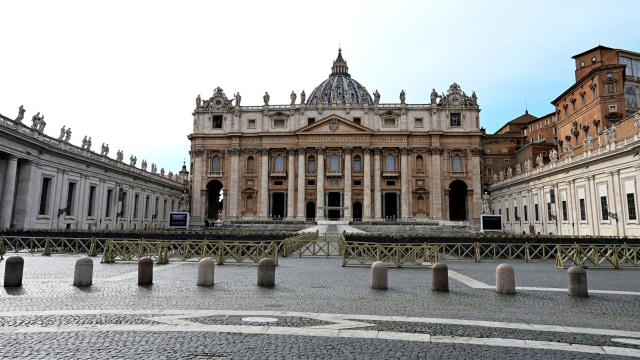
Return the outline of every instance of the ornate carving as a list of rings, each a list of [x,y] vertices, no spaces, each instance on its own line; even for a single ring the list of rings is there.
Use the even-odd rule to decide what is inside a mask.
[[[350,147],[344,147],[343,150],[344,154],[351,154],[352,150],[352,148]]]
[[[297,148],[298,155],[299,154],[305,154],[306,152],[306,148],[304,147],[301,147]]]
[[[375,147],[374,146],[373,151],[375,155],[380,155],[382,151],[383,150],[379,147]]]
[[[482,155],[482,148],[473,148],[469,151],[471,151],[472,155],[476,155],[477,156]]]
[[[339,123],[337,118],[333,118],[330,120],[329,127],[330,131],[334,132],[338,130],[339,128]]]
[[[411,149],[407,147],[401,147],[400,149],[400,153],[403,155],[407,155],[411,153]]]
[[[194,149],[193,152],[194,156],[199,157],[203,155],[204,155],[205,151],[204,149],[200,148],[196,149]]]
[[[370,147],[363,147],[362,150],[363,154],[370,154],[372,150]]]
[[[268,148],[262,148],[259,150],[260,154],[260,155],[264,156],[268,156],[270,152],[270,149]]]
[[[445,150],[441,147],[439,147],[435,146],[437,147],[432,147],[428,148],[428,151],[433,155],[439,155],[443,153],[444,151]]]
[[[439,98],[438,106],[477,106],[477,97],[474,90],[471,97],[468,96],[463,92],[458,84],[454,82],[447,91],[447,94],[443,94],[439,96],[436,94],[434,97],[435,88],[431,95],[431,102]]]
[[[238,156],[242,154],[242,150],[239,148],[229,148],[228,151],[229,155],[234,156]]]
[[[324,154],[326,149],[323,147],[316,147],[316,150],[317,154]]]

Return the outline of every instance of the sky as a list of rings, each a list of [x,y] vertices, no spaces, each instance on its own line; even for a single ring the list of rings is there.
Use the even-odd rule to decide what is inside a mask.
[[[295,1],[191,1],[138,0],[82,1],[20,1],[0,0],[0,114],[15,119],[21,104],[26,110],[24,122],[29,126],[36,111],[45,116],[47,135],[57,137],[63,125],[72,129],[71,143],[80,145],[84,136],[92,137],[92,149],[99,153],[102,142],[110,146],[109,156],[115,158],[117,150],[123,150],[125,160],[132,155],[158,167],[177,172],[188,158],[196,97],[209,98],[218,85],[229,98],[240,91],[243,106],[262,105],[262,97],[268,90],[271,104],[288,104],[291,91],[309,93],[328,76],[340,46],[352,77],[373,93],[377,89],[381,95],[381,103],[398,103],[400,90],[405,90],[407,104],[428,104],[432,87],[442,94],[454,81],[469,95],[475,90],[481,110],[480,123],[490,134],[526,111],[537,117],[554,112],[551,102],[574,82],[574,56],[599,45],[640,52],[640,28],[637,21],[638,4],[633,0],[590,1],[556,1],[460,0],[434,1],[328,0],[315,2]]]

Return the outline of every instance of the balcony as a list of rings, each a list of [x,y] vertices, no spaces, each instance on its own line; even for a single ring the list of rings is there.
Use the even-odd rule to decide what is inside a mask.
[[[396,178],[400,176],[400,172],[399,171],[391,170],[384,170],[382,176],[385,178]]]
[[[209,178],[210,177],[220,178],[224,176],[224,173],[221,171],[210,171],[208,174]]]
[[[342,171],[340,170],[327,170],[325,174],[325,177],[330,178],[334,178],[343,176],[342,175]]]
[[[277,178],[283,178],[287,176],[287,172],[285,171],[273,171],[270,173],[270,177]]]

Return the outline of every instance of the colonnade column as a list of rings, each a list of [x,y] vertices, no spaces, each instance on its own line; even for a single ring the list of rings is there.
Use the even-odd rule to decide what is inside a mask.
[[[295,216],[295,148],[290,148],[286,150],[288,151],[287,182],[288,187],[287,194],[287,218],[292,220]]]
[[[268,210],[269,200],[268,186],[269,174],[269,148],[263,148],[260,150],[261,158],[261,173],[260,196],[260,211],[259,216],[265,218],[269,216]]]
[[[229,208],[228,215],[234,219],[238,218],[238,200],[239,196],[238,191],[239,185],[238,187],[239,178],[238,174],[239,170],[239,158],[241,153],[241,149],[235,148],[229,150],[230,160],[231,164],[230,169],[231,167],[229,190],[230,198],[228,202]]]
[[[434,147],[430,149],[431,153],[432,192],[432,198],[433,206],[432,217],[438,219],[443,219],[442,198],[442,185],[441,180],[442,176],[441,163],[441,154],[443,153],[443,149],[438,147]]]
[[[325,169],[324,162],[325,148],[319,147],[315,150],[317,150],[318,162],[316,172],[317,170],[317,184],[316,201],[317,209],[316,218],[319,220],[325,220],[325,210],[324,179],[325,178],[324,173]]]
[[[352,150],[349,146],[344,149],[345,158],[344,173],[344,220],[352,220],[352,190],[351,157],[351,152]]]
[[[370,155],[371,149],[367,147],[363,148],[364,158],[364,180],[363,209],[363,220],[369,220],[371,217],[371,157]]]
[[[9,228],[11,225],[11,217],[14,205],[15,190],[17,173],[17,166],[18,158],[11,155],[7,161],[6,170],[2,191],[0,195],[1,200],[0,205],[0,229],[5,228]]]
[[[480,218],[481,211],[482,207],[482,196],[483,192],[481,180],[482,176],[481,162],[482,148],[472,148],[471,151],[471,174],[480,174],[480,176],[473,176],[472,179],[473,196],[472,202],[471,209],[468,210],[470,219],[475,219]]]
[[[411,171],[408,165],[408,155],[411,149],[404,147],[400,149],[401,157],[401,170],[400,174],[401,178],[401,207],[400,218],[407,218],[410,216],[409,211],[409,203],[410,199],[409,192],[409,179],[411,175]]]
[[[374,210],[374,215],[375,219],[382,219],[382,211],[381,200],[382,202],[381,191],[381,148],[374,148]]]
[[[300,147],[298,150],[298,171],[297,178],[298,182],[297,197],[297,209],[296,218],[299,220],[304,220],[305,218],[305,162],[305,158],[306,148]]]

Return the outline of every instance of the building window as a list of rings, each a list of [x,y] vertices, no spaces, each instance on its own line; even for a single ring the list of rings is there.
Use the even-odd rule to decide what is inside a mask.
[[[561,201],[563,217],[563,221],[568,221],[568,215],[567,202],[568,201],[565,200]]]
[[[602,196],[600,197],[602,216],[602,220],[608,220],[609,218],[608,211],[607,198],[606,196]]]
[[[584,61],[580,61],[580,68],[584,68],[585,66],[585,62]]]
[[[315,123],[315,118],[311,117],[307,119],[307,125],[311,125],[311,124]]]
[[[284,172],[284,156],[281,155],[277,155],[275,158],[274,165],[274,170],[276,173],[280,173]]]
[[[492,168],[486,168],[486,175],[489,177],[493,176],[492,175]]]
[[[538,204],[534,204],[534,209],[535,221],[538,222],[539,220],[539,208]]]
[[[591,58],[592,63],[596,63],[596,57],[595,56]]]
[[[144,218],[147,219],[149,218],[150,202],[150,198],[151,197],[147,196],[145,198],[145,205],[144,214]]]
[[[124,218],[127,214],[126,213],[127,193],[127,192],[122,191],[122,189],[120,189],[120,198],[119,200],[121,204],[121,208],[119,216]]]
[[[635,202],[635,198],[633,193],[627,193],[627,203],[629,218],[629,220],[637,220],[637,215]]]
[[[220,173],[221,171],[221,160],[219,156],[213,156],[212,161],[212,172],[216,173]]]
[[[139,194],[135,194],[134,199],[134,209],[133,218],[137,219],[138,218],[139,208]]]
[[[158,217],[159,205],[159,199],[157,196],[155,199],[155,203],[153,217],[156,218]]]
[[[339,169],[339,158],[337,154],[333,154],[330,156],[329,167],[329,171],[338,171]]]
[[[68,184],[68,190],[66,208],[66,215],[69,216],[73,216],[75,208],[74,204],[76,187],[76,183],[72,182]]]
[[[610,105],[609,108],[609,112],[617,112],[617,105]]]
[[[314,156],[310,156],[307,161],[307,173],[312,174],[314,174],[316,171],[316,165],[315,158]]]
[[[455,127],[460,127],[461,125],[461,114],[459,113],[451,113],[450,116],[450,126]]]
[[[524,221],[527,222],[528,220],[528,216],[527,205],[523,205],[523,209]]]
[[[585,199],[579,199],[580,213],[580,217],[581,221],[586,221],[586,208]]]
[[[222,123],[223,117],[219,115],[214,115],[216,116],[212,116],[212,128],[215,129],[222,129]]]
[[[355,157],[354,155],[353,170],[356,173],[360,173],[362,170],[361,159],[359,155],[356,155]]]
[[[547,203],[547,217],[548,221],[552,221],[553,214],[552,213],[552,205],[551,203]]]
[[[253,156],[249,156],[247,159],[247,172],[253,173],[254,172],[255,160]]]
[[[94,216],[95,200],[96,191],[96,187],[95,185],[91,185],[90,187],[88,203],[87,212],[87,216],[90,217]]]
[[[509,222],[510,222],[509,209],[507,208],[505,209],[506,215],[506,221]]]
[[[415,118],[415,122],[414,126],[417,128],[423,128],[423,119],[421,118]]]
[[[608,84],[607,85],[607,93],[612,94],[616,93],[616,87],[614,83],[610,83]]]
[[[384,118],[384,122],[383,123],[384,127],[396,127],[396,119],[394,118]]]
[[[395,158],[392,154],[388,154],[385,159],[385,170],[391,172],[395,171]]]
[[[581,93],[583,94],[580,94],[582,107],[583,106],[587,105],[586,104],[586,98],[585,93]]]
[[[544,141],[544,138],[542,134],[538,134],[538,141],[540,142]]]
[[[453,172],[462,172],[462,160],[461,156],[457,155],[454,155],[452,159],[452,164]]]
[[[273,122],[273,128],[284,128],[286,127],[286,123],[285,119],[274,119]]]
[[[111,217],[113,196],[113,190],[111,189],[110,188],[107,192],[107,196],[105,212],[105,217],[107,218]]]
[[[247,128],[250,129],[256,129],[256,120],[254,119],[248,119],[247,124]]]
[[[597,88],[598,87],[594,86],[591,88],[592,92],[592,99],[596,99],[598,96],[597,92]]]
[[[49,212],[50,195],[51,189],[52,178],[45,177],[42,181],[42,187],[40,199],[39,210],[39,215],[47,215]]]
[[[353,117],[353,122],[359,125],[361,124],[361,118],[359,117],[355,117],[354,119]]]
[[[415,167],[417,172],[419,173],[423,173],[424,171],[424,160],[422,156],[423,155],[418,155],[417,154],[415,163],[416,161]]]

